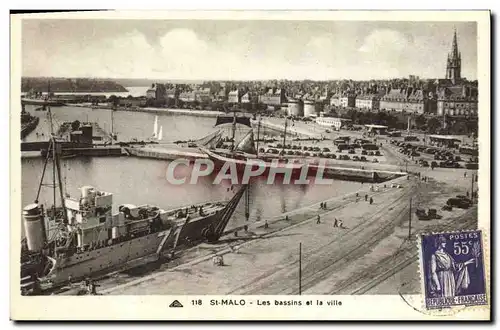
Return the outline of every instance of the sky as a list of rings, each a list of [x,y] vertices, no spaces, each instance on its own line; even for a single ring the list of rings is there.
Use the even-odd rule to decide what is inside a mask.
[[[445,74],[447,53],[451,50],[453,31],[457,30],[459,50],[462,56],[462,76],[472,80],[477,79],[477,26],[475,22],[439,22],[287,21],[144,20],[74,19],[70,20],[26,19],[22,25],[22,64],[23,76],[126,78],[216,80],[231,80],[304,79],[323,80],[346,79],[360,80],[398,78],[416,75],[422,78],[444,78]]]

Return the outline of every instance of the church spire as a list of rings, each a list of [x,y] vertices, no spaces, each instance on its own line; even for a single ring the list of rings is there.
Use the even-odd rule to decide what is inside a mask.
[[[457,34],[456,28],[455,27],[453,36],[452,47],[451,52],[448,54],[447,61],[446,78],[451,80],[454,85],[461,79],[461,55],[458,49]]]
[[[457,40],[457,36],[456,27],[454,30],[454,33],[452,45],[452,58],[457,58],[459,57],[458,44]]]

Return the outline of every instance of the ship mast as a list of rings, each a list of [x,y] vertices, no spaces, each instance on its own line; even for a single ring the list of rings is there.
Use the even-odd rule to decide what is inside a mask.
[[[284,133],[283,140],[283,144],[282,153],[284,156],[285,152],[285,146],[286,140],[287,124],[287,120],[285,117]]]
[[[256,147],[256,151],[257,157],[259,152],[258,150],[260,149],[258,148],[259,146],[260,133],[261,121],[261,117],[259,116],[258,126],[257,129],[257,134]]]
[[[38,204],[39,197],[45,174],[49,158],[52,154],[53,167],[53,171],[52,184],[49,185],[53,188],[53,209],[52,215],[54,222],[56,219],[56,202],[57,188],[59,188],[59,192],[63,213],[63,221],[65,224],[68,223],[67,214],[64,203],[64,198],[62,188],[62,181],[60,164],[58,154],[60,152],[60,148],[57,144],[56,138],[53,131],[52,113],[51,112],[50,106],[47,106],[48,111],[50,131],[50,139],[48,144],[47,153],[42,172],[42,177],[41,177],[35,201],[36,204]],[[56,174],[57,178],[58,184],[56,184]]]
[[[114,131],[114,114],[113,116],[114,109],[111,109],[111,144],[113,144],[115,136]]]
[[[235,134],[236,128],[236,112],[233,112],[233,116],[232,131],[231,142],[232,142],[231,146],[231,150],[234,151]]]

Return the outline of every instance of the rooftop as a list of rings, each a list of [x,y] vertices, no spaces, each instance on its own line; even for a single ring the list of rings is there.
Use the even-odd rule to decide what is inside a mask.
[[[386,129],[388,128],[388,126],[380,125],[370,124],[366,124],[365,127],[371,128]]]

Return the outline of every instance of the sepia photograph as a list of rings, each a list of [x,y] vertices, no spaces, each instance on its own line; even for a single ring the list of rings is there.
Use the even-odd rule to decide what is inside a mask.
[[[247,313],[254,320],[270,317],[276,308],[279,319],[305,318],[321,308],[318,318],[371,319],[424,319],[437,316],[449,319],[490,319],[489,219],[490,108],[490,15],[489,11],[461,12],[290,12],[242,12],[132,12],[12,14],[11,121],[11,198],[11,318],[18,319],[44,318],[44,310],[21,310],[23,304],[66,304],[64,298],[101,308],[145,296],[163,300],[163,308],[187,317],[221,310],[221,318]],[[139,311],[115,309],[113,318],[142,318]],[[350,314],[357,304],[378,305],[372,312]],[[82,312],[72,311],[64,317],[84,318]]]

